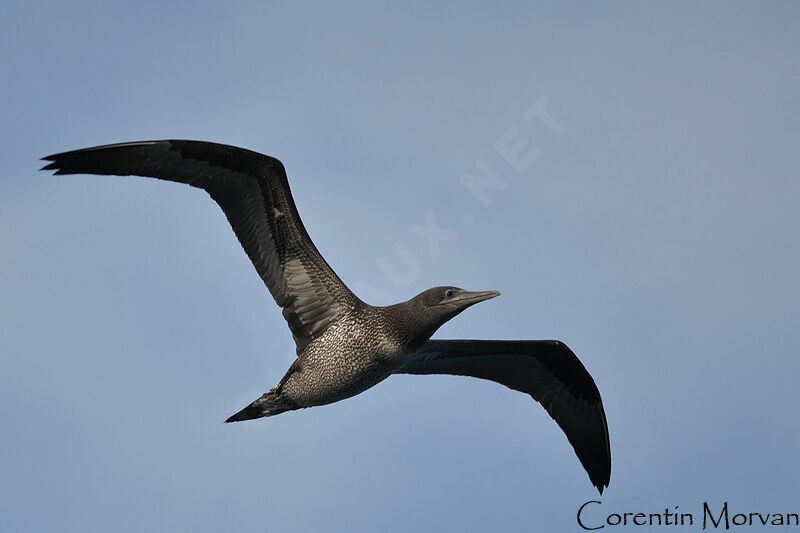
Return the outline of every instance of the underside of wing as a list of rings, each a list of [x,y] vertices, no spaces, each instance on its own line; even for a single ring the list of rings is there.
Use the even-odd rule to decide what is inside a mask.
[[[239,240],[256,269],[283,312],[296,341],[298,353],[312,340],[322,334],[328,326],[352,310],[358,301],[325,261],[312,242],[297,212],[283,165],[279,160],[259,153],[231,146],[199,141],[164,140],[115,144],[62,153],[42,158],[51,162],[42,170],[55,170],[57,174],[77,174],[136,175],[183,183],[206,190],[221,207]]]
[[[468,376],[490,380],[530,395],[543,406],[564,432],[593,483],[601,493],[610,481],[611,461],[607,423],[600,395],[592,377],[572,351],[561,341],[494,341],[472,340],[432,340],[427,342],[399,372],[410,374],[446,374]]]

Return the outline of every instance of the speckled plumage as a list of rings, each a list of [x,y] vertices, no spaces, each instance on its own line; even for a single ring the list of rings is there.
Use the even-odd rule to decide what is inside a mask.
[[[320,338],[308,345],[288,372],[277,392],[298,407],[308,407],[332,403],[360,393],[387,378],[398,365],[398,354],[402,349],[401,343],[387,335],[390,329],[385,321],[368,321],[367,315],[379,316],[360,306],[358,310],[340,320],[326,331]]]
[[[308,235],[297,212],[282,162],[274,158],[236,147],[198,141],[166,140],[115,144],[62,153],[43,158],[51,162],[43,168],[61,174],[137,175],[184,183],[204,190],[219,204],[260,277],[280,307],[295,340],[297,358],[277,385],[228,419],[227,423],[276,415],[286,411],[332,403],[360,393],[395,373],[464,375],[490,380],[533,396],[562,428],[594,485],[601,491],[609,484],[611,463],[607,423],[599,392],[589,373],[571,350],[559,341],[428,340],[440,326],[473,304],[498,296],[496,291],[470,292],[454,287],[434,287],[405,302],[387,307],[374,307],[363,302],[349,290],[321,256]]]
[[[242,420],[256,413],[264,417],[263,410],[270,416],[284,411],[333,403],[363,392],[397,372],[409,362],[417,350],[444,321],[436,314],[426,315],[423,303],[426,299],[438,302],[446,291],[460,289],[448,287],[437,287],[410,301],[387,307],[375,307],[360,301],[353,305],[350,311],[329,327],[321,336],[305,346],[278,385],[254,402],[257,409],[248,411],[249,406],[241,412]],[[231,418],[235,421],[238,413]]]

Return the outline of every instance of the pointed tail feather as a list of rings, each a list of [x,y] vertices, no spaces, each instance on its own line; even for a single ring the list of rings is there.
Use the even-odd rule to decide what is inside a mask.
[[[243,409],[231,416],[225,421],[226,423],[242,421],[277,415],[286,411],[296,409],[296,408],[285,401],[281,401],[280,396],[272,391],[269,391]]]

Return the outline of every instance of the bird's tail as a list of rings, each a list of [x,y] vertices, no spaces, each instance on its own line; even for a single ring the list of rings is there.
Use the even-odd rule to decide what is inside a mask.
[[[271,390],[254,401],[246,407],[230,417],[225,421],[226,423],[242,421],[277,415],[286,411],[295,409],[297,408],[285,400],[281,399],[280,394]]]

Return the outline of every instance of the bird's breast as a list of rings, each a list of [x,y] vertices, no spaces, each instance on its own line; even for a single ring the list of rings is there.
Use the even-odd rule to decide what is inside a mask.
[[[381,334],[377,331],[370,331],[364,328],[337,324],[330,328],[320,337],[308,345],[301,355],[296,369],[283,386],[282,393],[301,408],[332,403],[358,394],[380,382],[401,366],[404,360],[401,344],[390,336]]]

